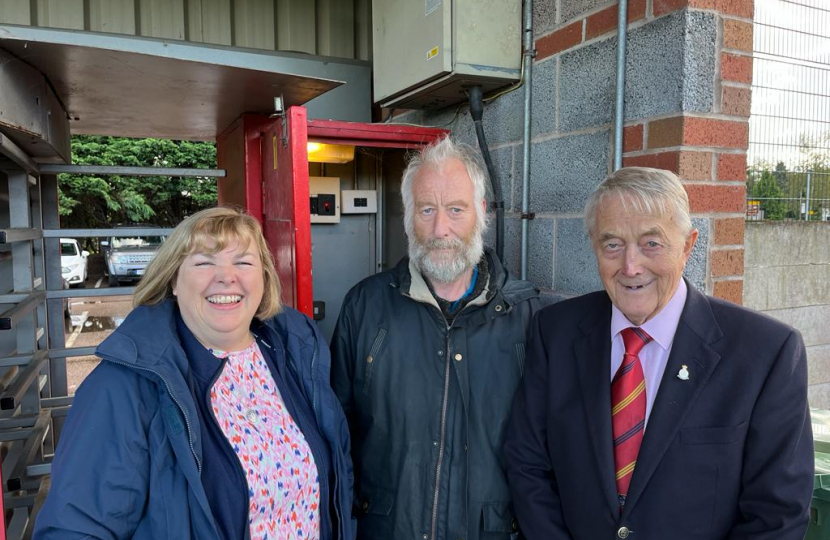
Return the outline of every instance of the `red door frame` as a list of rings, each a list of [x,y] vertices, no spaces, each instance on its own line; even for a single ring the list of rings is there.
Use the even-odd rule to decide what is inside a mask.
[[[329,120],[308,120],[305,107],[296,106],[288,109],[284,117],[276,119],[244,115],[245,167],[245,192],[248,197],[261,192],[261,205],[247,203],[246,209],[263,224],[269,246],[275,255],[280,254],[276,263],[284,291],[283,296],[285,303],[312,317],[313,311],[312,263],[309,194],[309,176],[307,154],[307,143],[312,142],[381,148],[418,149],[449,134],[445,129],[407,125],[359,123]],[[293,224],[293,238],[277,232],[278,227],[268,220],[279,221],[290,220]],[[265,157],[272,156],[276,147],[277,159],[270,175]],[[257,160],[253,148],[255,138],[259,141],[259,167],[253,166]],[[283,211],[287,208],[284,203],[291,205],[290,217]],[[288,121],[286,131],[282,131],[282,120]],[[269,216],[276,209],[280,216]],[[284,132],[288,141],[281,140]],[[287,241],[292,245],[286,252]]]

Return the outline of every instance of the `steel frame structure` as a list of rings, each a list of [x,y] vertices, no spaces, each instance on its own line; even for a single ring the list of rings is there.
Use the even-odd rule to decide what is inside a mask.
[[[161,228],[60,229],[57,190],[59,173],[125,174],[140,176],[190,176],[222,178],[226,171],[217,169],[183,169],[148,167],[110,167],[40,164],[34,163],[13,141],[0,135],[0,179],[7,179],[9,216],[8,227],[0,229],[0,265],[10,266],[11,283],[3,282],[0,271],[0,444],[4,451],[0,469],[4,496],[0,500],[0,515],[11,515],[5,527],[0,527],[0,539],[24,540],[31,538],[35,515],[45,500],[50,484],[51,459],[60,429],[73,400],[67,393],[66,358],[94,354],[94,347],[65,348],[63,320],[63,301],[77,297],[97,297],[132,294],[135,287],[74,291],[62,289],[58,240],[62,237],[85,237],[169,234],[173,230]]]

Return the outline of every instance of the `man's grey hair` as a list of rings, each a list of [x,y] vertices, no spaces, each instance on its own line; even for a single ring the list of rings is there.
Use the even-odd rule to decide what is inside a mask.
[[[585,223],[590,239],[594,238],[598,209],[608,199],[619,199],[624,207],[638,213],[662,218],[669,217],[675,220],[686,237],[693,231],[688,196],[679,178],[672,172],[660,169],[641,167],[629,167],[620,169],[608,176],[589,197],[585,209]]]
[[[487,227],[487,215],[480,203],[487,195],[488,176],[480,155],[476,149],[469,145],[455,141],[449,136],[430,144],[411,157],[403,173],[401,191],[404,208],[404,222],[406,234],[410,238],[414,237],[414,200],[412,187],[413,179],[422,167],[429,166],[440,168],[448,161],[455,159],[460,161],[464,166],[473,184],[474,200],[477,222],[477,229],[483,234]]]

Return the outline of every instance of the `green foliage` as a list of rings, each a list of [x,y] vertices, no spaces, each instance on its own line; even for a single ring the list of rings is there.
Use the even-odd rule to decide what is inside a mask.
[[[780,220],[786,217],[786,204],[781,200],[784,196],[783,192],[776,181],[775,174],[769,170],[763,170],[759,178],[753,183],[752,196],[756,198],[760,199],[760,205],[764,212],[764,219],[769,220]]]
[[[784,194],[788,193],[789,189],[789,184],[788,171],[786,166],[783,162],[779,161],[776,165],[774,174],[776,182],[779,187]]]
[[[170,227],[177,225],[184,217],[204,208],[214,206],[217,201],[216,179],[207,177],[186,178],[170,177],[139,177],[112,175],[100,176],[60,174],[59,179],[59,204],[62,228],[91,228],[110,227],[119,223],[138,222]],[[136,139],[96,136],[75,136],[72,140],[72,158],[74,164],[87,165],[195,168],[216,168],[216,149],[214,144],[208,143],[154,139]]]

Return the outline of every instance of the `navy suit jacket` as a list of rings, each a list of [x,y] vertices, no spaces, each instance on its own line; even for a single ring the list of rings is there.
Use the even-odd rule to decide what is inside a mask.
[[[611,301],[604,291],[557,303],[538,312],[533,323],[525,374],[515,399],[505,449],[508,478],[520,529],[528,540],[601,540],[627,536],[631,540],[738,540],[802,540],[807,528],[813,481],[813,445],[807,398],[807,363],[802,339],[797,331],[761,314],[706,296],[690,287],[665,372],[648,422],[624,508],[620,512],[614,474],[610,397]],[[687,365],[688,381],[676,376],[683,365]]]

